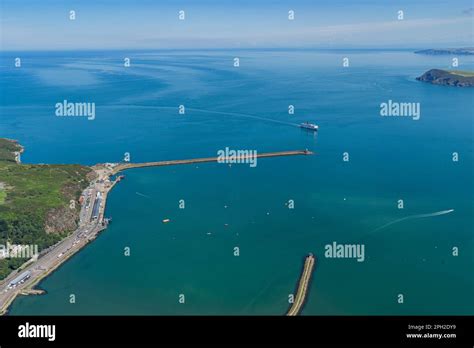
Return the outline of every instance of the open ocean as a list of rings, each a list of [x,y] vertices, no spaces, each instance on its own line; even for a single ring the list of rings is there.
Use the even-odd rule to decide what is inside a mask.
[[[305,149],[313,150],[316,155],[259,159],[256,169],[244,164],[205,164],[129,170],[109,196],[106,213],[114,222],[99,237],[39,284],[48,294],[17,298],[11,309],[12,315],[87,314],[189,314],[282,315],[288,308],[288,294],[294,292],[305,255],[313,251],[317,260],[310,293],[303,315],[474,314],[473,171],[474,89],[436,86],[414,80],[430,68],[448,69],[452,56],[415,55],[410,51],[354,50],[319,51],[315,50],[167,50],[140,52],[1,52],[0,136],[16,139],[25,146],[24,163],[86,163],[120,162],[127,151],[135,162],[215,156],[220,148],[249,149],[260,152]],[[66,99],[71,102],[96,102],[96,118],[92,122],[82,117],[55,117],[55,104]],[[333,242],[365,244],[365,260],[324,258],[324,246]],[[380,117],[380,104],[389,101],[421,103],[421,118],[417,121],[407,117]],[[321,126],[317,137],[293,125],[307,120]],[[380,229],[383,225],[412,215],[432,213],[452,209],[453,213],[437,216],[405,219]],[[474,57],[460,56],[460,70],[474,70]],[[14,68],[14,57],[22,57],[22,68]],[[342,68],[342,57],[350,57],[350,67]],[[122,66],[125,56],[132,60],[129,69]],[[240,57],[240,68],[233,67],[233,57]],[[285,204],[290,198],[296,203],[292,211]],[[187,108],[184,116],[177,112],[181,103]],[[452,152],[459,152],[459,162],[452,162]],[[76,294],[76,304],[69,304],[69,294]],[[404,304],[397,304],[397,294],[404,294]],[[288,115],[289,104],[295,105],[295,115]],[[404,199],[404,209],[397,209],[397,200]],[[131,247],[131,256],[124,257],[124,247]],[[178,303],[178,294],[185,294],[185,304]],[[343,162],[343,152],[349,152],[350,162]],[[459,256],[452,256],[452,247],[459,247]],[[185,199],[185,209],[179,209],[178,200]],[[236,245],[240,248],[240,257],[232,254]]]

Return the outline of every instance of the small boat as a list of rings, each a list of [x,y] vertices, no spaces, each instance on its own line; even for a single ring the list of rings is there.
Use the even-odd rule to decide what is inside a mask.
[[[170,222],[170,219],[164,219],[163,218],[162,223],[166,223]]]
[[[317,131],[319,127],[318,126],[318,125],[307,122],[304,122],[299,125],[300,128],[316,131]]]

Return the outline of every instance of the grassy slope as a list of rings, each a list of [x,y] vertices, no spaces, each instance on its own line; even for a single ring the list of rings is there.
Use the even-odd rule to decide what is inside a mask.
[[[2,188],[0,188],[0,205],[3,204],[4,204],[6,196],[6,190]]]
[[[7,241],[13,244],[38,244],[39,251],[55,243],[71,231],[63,231],[59,233],[46,233],[44,229],[47,213],[55,208],[67,207],[71,198],[77,201],[81,192],[88,184],[86,177],[90,171],[88,167],[77,165],[38,165],[16,164],[7,153],[12,150],[12,144],[0,138],[0,181],[4,187],[0,192],[0,200],[3,194],[4,203],[0,205],[0,244],[6,245]],[[4,278],[11,270],[20,266],[26,260],[10,259],[8,260],[0,260],[0,279]]]

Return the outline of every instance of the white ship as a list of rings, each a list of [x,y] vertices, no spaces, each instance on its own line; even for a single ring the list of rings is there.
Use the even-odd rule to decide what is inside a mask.
[[[318,125],[307,122],[304,122],[299,125],[300,128],[302,128],[310,130],[317,131],[319,127],[318,126]]]

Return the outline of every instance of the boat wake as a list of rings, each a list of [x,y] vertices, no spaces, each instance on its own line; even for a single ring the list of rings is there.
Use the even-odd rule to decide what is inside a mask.
[[[225,115],[232,116],[241,117],[263,121],[281,124],[290,126],[299,127],[299,125],[295,123],[288,122],[267,118],[259,116],[241,113],[228,112],[220,111],[216,111],[204,109],[186,107],[186,110],[204,113]],[[176,106],[153,106],[121,104],[122,105],[108,105],[104,107],[113,107],[111,108],[118,107],[138,108],[149,109],[177,109]]]
[[[293,126],[298,127],[299,125],[295,123],[286,122],[258,116],[240,113],[227,112],[215,111],[201,109],[189,108],[187,109],[189,110],[198,112],[202,112],[216,114],[220,114],[232,116],[242,117],[254,119],[281,124]]]
[[[134,192],[138,195],[146,198],[152,198],[144,194],[138,192]]]

